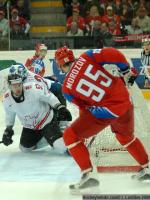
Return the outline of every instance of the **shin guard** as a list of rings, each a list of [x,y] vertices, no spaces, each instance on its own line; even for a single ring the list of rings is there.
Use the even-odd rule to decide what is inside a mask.
[[[128,151],[133,157],[142,167],[146,167],[147,164],[148,166],[149,159],[148,161],[148,156],[144,147],[140,140],[137,138],[130,144],[130,145],[125,148],[128,150]]]
[[[82,141],[80,140],[72,129],[72,127],[71,129],[70,127],[66,129],[63,135],[64,140],[65,144],[67,147],[69,151],[69,152],[72,156],[76,162],[79,166],[82,172],[87,172],[91,170],[92,169],[92,165],[90,160],[90,156],[88,150]]]
[[[132,156],[141,166],[142,167],[146,167],[148,165],[148,161],[149,162],[147,153],[142,143],[139,139],[134,137],[135,136],[123,136],[119,134],[118,136],[117,134],[117,138],[119,142],[123,145]]]

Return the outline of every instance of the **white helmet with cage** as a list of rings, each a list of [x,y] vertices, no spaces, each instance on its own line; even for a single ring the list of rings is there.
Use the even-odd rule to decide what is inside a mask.
[[[9,70],[8,75],[7,81],[13,97],[14,97],[17,102],[22,102],[24,100],[23,89],[23,82],[27,77],[28,72],[24,65],[20,63],[19,63],[12,65]]]
[[[23,82],[27,77],[28,71],[24,65],[20,63],[15,63],[17,64],[12,65],[9,70],[8,77],[8,83],[10,84],[16,82],[16,83],[19,82]]]

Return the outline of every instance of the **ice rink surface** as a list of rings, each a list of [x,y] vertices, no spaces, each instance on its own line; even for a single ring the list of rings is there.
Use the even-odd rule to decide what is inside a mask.
[[[60,155],[52,149],[48,147],[41,150],[38,150],[31,153],[24,153],[20,152],[18,145],[19,145],[19,138],[21,127],[19,121],[16,121],[14,131],[15,129],[14,143],[7,147],[0,143],[0,200],[60,200],[81,200],[83,196],[74,196],[69,193],[68,185],[78,181],[80,177],[80,173],[79,169],[76,165],[71,157],[67,155]],[[104,194],[150,194],[150,183],[145,184],[141,183],[131,180],[130,176],[133,174],[129,173],[99,173],[98,175],[100,182],[100,186],[98,191],[91,191],[91,193]],[[2,135],[5,128],[4,119],[4,113],[1,101],[0,103],[0,139]],[[74,113],[75,118],[76,113]]]

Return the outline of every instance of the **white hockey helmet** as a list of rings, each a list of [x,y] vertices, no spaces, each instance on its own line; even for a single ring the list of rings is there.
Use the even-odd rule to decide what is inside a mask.
[[[22,82],[27,78],[28,71],[24,65],[20,63],[17,63],[11,66],[10,67],[8,74],[8,82],[9,84],[13,83],[17,83]]]

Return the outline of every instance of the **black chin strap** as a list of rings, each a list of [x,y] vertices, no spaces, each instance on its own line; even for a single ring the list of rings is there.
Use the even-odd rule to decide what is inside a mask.
[[[22,90],[22,94],[18,97],[14,96],[14,95],[11,90],[11,94],[16,103],[20,103],[24,101],[25,97],[24,99],[24,92]]]

